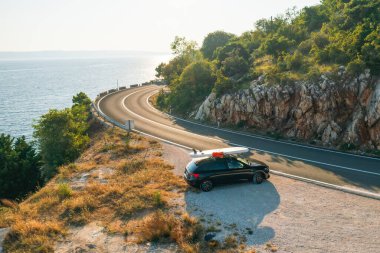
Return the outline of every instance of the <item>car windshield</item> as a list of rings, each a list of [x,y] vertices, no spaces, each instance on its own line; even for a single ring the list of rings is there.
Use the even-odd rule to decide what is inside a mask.
[[[247,165],[251,164],[246,160],[242,158],[238,157],[237,156],[237,160],[245,164],[249,164]]]

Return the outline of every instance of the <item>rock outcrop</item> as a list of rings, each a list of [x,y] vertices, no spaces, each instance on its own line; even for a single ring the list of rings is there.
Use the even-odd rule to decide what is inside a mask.
[[[363,148],[380,149],[380,79],[373,78],[367,70],[358,77],[352,78],[345,74],[342,68],[337,79],[324,74],[317,82],[305,81],[296,82],[291,85],[275,85],[270,86],[264,83],[264,78],[259,78],[251,83],[250,87],[236,92],[218,97],[212,92],[195,113],[195,120],[208,120],[225,124],[238,124],[263,130],[281,133],[286,137],[308,140],[315,140],[329,146],[335,146],[343,144],[352,144]]]

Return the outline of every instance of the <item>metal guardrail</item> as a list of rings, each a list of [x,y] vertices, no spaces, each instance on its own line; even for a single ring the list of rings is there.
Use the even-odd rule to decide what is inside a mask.
[[[131,84],[129,87],[123,86],[105,91],[100,93],[96,96],[95,101],[92,102],[92,107],[98,115],[100,117],[105,121],[107,121],[110,123],[123,129],[123,130],[130,131],[126,125],[120,123],[120,122],[116,121],[105,114],[98,108],[97,104],[99,100],[106,96],[120,91],[138,87],[143,86],[154,84],[163,85],[165,84],[165,82],[161,80],[153,80],[139,84]]]
[[[114,120],[100,111],[94,103],[92,103],[92,106],[98,115],[98,117],[102,118],[106,123],[106,121],[108,122],[123,129],[123,130],[127,130],[126,126],[122,124],[121,123]]]
[[[126,90],[132,88],[134,88],[133,87],[127,88],[125,85],[124,87],[120,87],[117,89],[111,89],[105,92],[99,93],[95,99],[96,100],[91,103],[93,109],[95,110],[98,115],[98,117],[101,117],[105,122],[107,121],[112,124],[124,130],[129,131],[131,130],[127,128],[127,126],[111,118],[105,114],[98,108],[97,104],[99,101],[101,99],[106,96],[111,94],[116,93],[122,90]],[[135,86],[134,87],[139,87],[137,86],[139,85]]]

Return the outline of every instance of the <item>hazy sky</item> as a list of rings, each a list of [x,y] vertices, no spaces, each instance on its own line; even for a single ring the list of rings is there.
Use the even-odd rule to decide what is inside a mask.
[[[169,45],[177,34],[201,43],[208,32],[219,30],[240,34],[245,31],[253,29],[255,21],[282,13],[288,8],[295,6],[299,8],[317,4],[320,0],[186,0],[48,0],[0,0],[0,51],[28,51],[51,50],[117,50],[170,51]]]

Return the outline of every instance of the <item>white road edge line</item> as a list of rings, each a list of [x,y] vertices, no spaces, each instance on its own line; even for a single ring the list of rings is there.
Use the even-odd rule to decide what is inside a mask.
[[[247,134],[231,130],[219,128],[202,124],[184,119],[168,114],[157,109],[152,106],[149,102],[150,97],[159,92],[157,91],[156,91],[146,99],[147,103],[149,107],[158,112],[162,113],[166,115],[170,118],[178,119],[179,120],[193,124],[202,126],[221,131],[232,133],[243,136],[252,137],[259,139],[290,145],[310,149],[318,150],[327,152],[340,154],[348,156],[358,157],[367,159],[371,159],[380,161],[380,158],[359,155],[342,152],[333,150],[320,148],[311,146],[288,142],[278,140],[274,140],[270,138],[268,138],[253,134]]]
[[[125,104],[125,100],[130,96],[140,91],[136,91],[136,92],[131,93],[126,96],[122,99],[121,104],[126,111],[146,121],[150,122],[154,124],[163,126],[164,127],[174,129],[175,131],[179,131],[188,134],[198,136],[202,138],[206,138],[211,140],[214,141],[222,142],[222,141],[217,139],[217,138],[208,137],[203,135],[197,134],[184,130],[170,126],[163,124],[159,122],[154,121],[144,117],[134,112],[127,108]]]
[[[348,193],[353,194],[364,197],[380,200],[380,194],[376,194],[371,192],[357,190],[332,184],[327,183],[320,181],[307,178],[289,174],[274,170],[270,170],[271,173],[276,175],[294,179],[314,184],[328,188],[342,191]],[[140,131],[134,129],[133,131],[165,142],[185,149],[192,150],[191,148],[171,141],[152,135],[148,134],[144,132]],[[109,95],[114,94],[112,93],[111,93],[99,99],[97,108],[101,113],[105,115],[102,111],[99,106],[101,100]]]
[[[380,173],[373,172],[369,171],[365,171],[348,167],[337,165],[321,162],[303,158],[287,155],[270,151],[260,149],[247,146],[243,146],[243,145],[230,142],[226,142],[232,145],[246,147],[252,150],[255,150],[268,153],[271,154],[289,158],[306,162],[309,162],[322,165],[329,166],[345,170],[355,171],[356,172],[380,176]],[[123,107],[129,112],[134,114],[145,120],[161,125],[165,127],[174,129],[188,133],[190,133],[189,132],[173,127],[157,122],[153,121],[135,113],[131,111],[125,106],[124,102],[127,98],[129,96],[134,94],[135,93],[131,93],[123,99],[122,104],[123,102]],[[190,121],[187,122],[191,123],[205,127],[208,127],[213,129],[220,130],[231,133],[236,133],[233,131],[224,130],[217,128],[211,127],[197,123],[194,123]],[[161,112],[160,111],[153,107],[149,102],[149,100],[150,96],[149,96],[146,101],[148,105],[149,106],[155,110],[159,112]],[[213,138],[195,134],[196,135],[206,138],[207,138],[215,140],[218,140]],[[251,137],[253,137],[248,135],[242,134],[244,136]],[[171,116],[165,113],[163,113],[169,116]],[[151,96],[154,95],[153,93]]]

